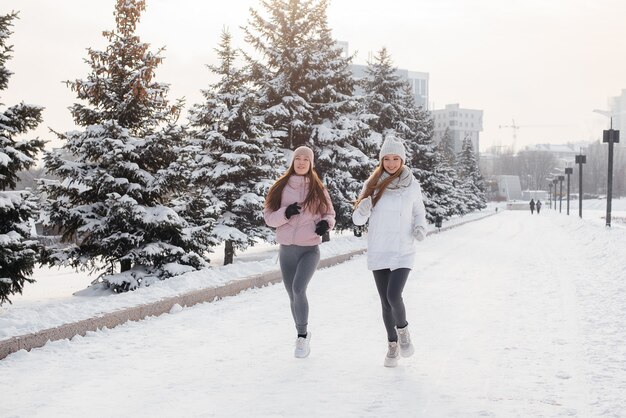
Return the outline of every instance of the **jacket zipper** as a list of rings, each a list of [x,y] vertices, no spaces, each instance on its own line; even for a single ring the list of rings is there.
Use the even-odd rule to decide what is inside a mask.
[[[295,245],[295,238],[297,230],[299,226],[301,217],[299,216],[293,231],[292,238],[292,244]],[[304,199],[303,195],[305,190],[306,182],[304,181],[302,182],[302,186],[300,189],[300,200],[303,201]],[[302,209],[304,212],[304,208],[302,205]]]

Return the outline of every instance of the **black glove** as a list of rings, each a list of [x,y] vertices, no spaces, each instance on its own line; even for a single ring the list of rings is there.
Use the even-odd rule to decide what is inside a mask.
[[[316,226],[315,233],[321,236],[325,234],[329,229],[329,225],[327,221],[326,220],[322,220],[316,224]]]
[[[286,219],[290,219],[292,215],[300,214],[301,205],[300,207],[297,202],[294,202],[294,203],[286,207],[285,214]]]

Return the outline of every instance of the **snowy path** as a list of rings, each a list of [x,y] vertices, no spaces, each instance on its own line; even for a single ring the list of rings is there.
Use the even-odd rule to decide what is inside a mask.
[[[402,359],[396,370],[381,367],[386,347],[377,293],[363,257],[316,273],[309,289],[311,310],[312,354],[307,360],[292,358],[294,332],[284,289],[281,284],[251,291],[217,302],[184,309],[175,313],[51,344],[41,349],[13,354],[0,363],[0,416],[86,416],[109,417],[126,416],[289,417],[294,416],[371,417],[455,417],[620,416],[625,413],[626,363],[623,323],[626,315],[623,303],[626,288],[614,279],[616,266],[603,257],[607,245],[621,247],[624,231],[608,230],[549,212],[533,218],[526,212],[508,212],[428,238],[421,247],[420,268],[413,271],[404,295],[416,351],[414,358]]]

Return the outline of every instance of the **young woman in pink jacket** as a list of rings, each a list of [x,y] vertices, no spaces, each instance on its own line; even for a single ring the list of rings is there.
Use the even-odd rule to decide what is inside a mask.
[[[307,331],[309,309],[306,290],[320,260],[319,246],[322,236],[335,225],[335,212],[326,189],[314,169],[314,155],[312,150],[304,145],[294,151],[289,169],[271,187],[266,198],[264,213],[264,218],[267,225],[276,229],[276,240],[280,244],[279,253],[280,267],[284,284],[290,299],[290,305],[297,332],[296,345],[294,355],[298,358],[306,358],[310,352],[311,333]]]

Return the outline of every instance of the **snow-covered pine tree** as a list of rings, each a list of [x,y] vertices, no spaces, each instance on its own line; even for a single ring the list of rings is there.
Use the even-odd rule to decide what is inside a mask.
[[[486,198],[484,181],[479,169],[471,138],[467,137],[462,141],[462,150],[457,159],[457,171],[462,182],[462,187],[465,192],[466,199],[466,205],[469,212],[476,210],[480,210],[486,208]]]
[[[402,133],[407,137],[405,141],[407,152],[408,164],[421,185],[423,193],[427,220],[433,224],[438,216],[444,220],[453,215],[458,205],[458,193],[454,185],[456,174],[454,170],[443,157],[434,142],[434,123],[428,112],[421,107],[416,106],[414,98],[407,83],[400,99],[404,104],[402,108],[404,113],[400,124]]]
[[[311,146],[316,156],[316,169],[327,186],[337,214],[336,229],[351,228],[352,203],[360,190],[360,185],[372,168],[372,162],[362,151],[363,146],[367,146],[368,126],[357,119],[358,103],[354,95],[354,83],[349,65],[352,58],[344,58],[332,37],[327,21],[328,0],[273,0],[262,2],[270,18],[265,19],[253,9],[249,27],[245,29],[247,42],[260,53],[261,60],[245,55],[251,65],[253,78],[261,96],[261,105],[265,121],[272,126],[272,136],[279,138],[283,147],[289,149],[302,145]]]
[[[18,177],[18,173],[35,165],[35,155],[43,149],[45,142],[38,139],[18,139],[17,137],[35,128],[41,122],[43,107],[21,103],[7,108],[0,102],[0,305],[6,302],[11,303],[9,296],[22,291],[25,283],[34,281],[31,277],[34,265],[38,260],[39,244],[31,238],[29,220],[35,217],[38,206],[28,190],[14,191]],[[17,11],[0,16],[0,92],[6,89],[12,72],[4,65],[11,58],[12,46],[7,45],[14,19],[18,18]]]
[[[361,82],[365,92],[364,99],[363,119],[367,120],[373,131],[372,135],[381,138],[388,135],[394,135],[403,139],[407,150],[407,162],[420,182],[424,194],[428,220],[433,223],[437,216],[448,217],[453,214],[455,205],[454,170],[450,167],[445,165],[433,142],[433,123],[428,113],[416,105],[408,84],[397,75],[388,51],[383,47],[368,65],[366,76]]]
[[[456,166],[456,152],[454,142],[454,138],[448,127],[444,132],[438,145],[439,150],[441,153],[443,158],[447,161],[448,165],[452,167]]]
[[[405,140],[410,131],[404,122],[405,118],[413,113],[407,107],[406,94],[406,82],[398,76],[387,49],[383,47],[368,63],[365,77],[359,81],[364,91],[363,100],[362,118],[367,121],[374,134],[378,136],[380,142],[377,151],[382,143],[383,136],[394,135]],[[374,159],[378,160],[376,154]]]
[[[307,73],[307,78],[310,84],[310,102],[312,106],[313,122],[313,130],[309,144],[316,154],[316,168],[327,187],[336,212],[336,222],[335,229],[342,230],[353,228],[352,218],[353,204],[361,190],[362,185],[376,165],[376,160],[372,159],[365,153],[378,145],[370,140],[369,126],[358,118],[360,102],[354,95],[355,82],[350,67],[351,57],[343,57],[341,48],[337,46],[327,22],[327,2],[323,1],[318,17],[317,33],[314,39],[313,55]]]
[[[267,0],[261,2],[269,16],[267,19],[254,9],[250,10],[249,26],[243,28],[246,41],[261,55],[259,60],[246,53],[243,54],[250,65],[252,80],[260,91],[260,105],[265,122],[273,128],[271,136],[280,139],[283,148],[292,149],[304,144],[310,139],[311,133],[312,117],[307,88],[306,75],[303,70],[308,67],[311,57],[311,37],[317,22],[315,14],[319,11],[320,4],[315,5],[315,0]]]
[[[386,136],[391,135],[401,138],[405,143],[408,153],[407,157],[409,161],[413,158],[412,153],[424,143],[422,152],[426,151],[427,146],[428,125],[423,125],[423,117],[415,106],[413,98],[408,91],[407,82],[398,76],[390,55],[386,48],[382,48],[368,63],[366,70],[366,76],[358,81],[364,92],[361,101],[360,118],[365,121],[370,127],[369,143],[376,145],[368,149],[369,156],[375,164],[378,164],[378,154],[383,141]]]
[[[174,127],[181,103],[172,105],[167,101],[168,85],[154,81],[155,70],[163,59],[160,54],[151,52],[147,43],[142,42],[135,32],[141,14],[145,9],[145,0],[117,0],[115,10],[116,30],[102,32],[109,43],[104,51],[89,49],[87,63],[92,69],[87,79],[66,82],[81,100],[70,108],[76,124],[83,128],[58,135],[65,141],[62,149],[45,155],[46,169],[63,180],[41,185],[48,198],[44,211],[50,224],[60,227],[68,246],[52,249],[48,261],[55,265],[69,265],[76,268],[104,271],[106,281],[117,291],[128,290],[155,280],[206,266],[204,241],[196,239],[199,232],[176,212],[189,209],[176,200],[185,182],[171,171],[178,158],[183,134]],[[115,274],[119,264],[121,273]]]
[[[194,130],[192,145],[198,148],[190,179],[196,184],[211,190],[218,216],[212,232],[215,242],[225,242],[224,264],[232,264],[235,249],[244,249],[258,240],[272,240],[273,232],[265,224],[262,214],[266,192],[279,174],[278,167],[282,165],[282,156],[279,152],[277,141],[269,136],[270,127],[264,123],[259,114],[257,94],[247,84],[245,69],[236,68],[237,51],[232,48],[230,32],[224,30],[221,36],[221,41],[217,50],[219,65],[207,65],[213,74],[219,77],[218,81],[202,92],[205,102],[195,105],[190,112],[190,123]]]
[[[178,262],[185,266],[178,266],[171,259],[171,254],[165,251],[155,255],[155,260],[147,262],[157,266],[167,266],[159,274],[162,278],[176,275],[187,270],[189,265],[196,269],[203,268],[209,260],[207,256],[218,243],[211,232],[217,216],[212,194],[210,190],[192,181],[194,164],[188,163],[198,155],[189,145],[189,138],[190,134],[186,128],[175,123],[169,123],[154,134],[147,137],[146,146],[143,154],[145,158],[157,161],[154,168],[157,174],[155,178],[161,184],[166,195],[163,199],[163,203],[175,211],[182,221],[181,237],[176,238],[181,240],[180,246],[186,251]],[[178,108],[183,105],[179,101]]]
[[[447,161],[437,149],[434,150],[432,164],[434,168],[431,175],[422,177],[418,174],[425,196],[425,204],[427,212],[427,217],[429,221],[434,222],[437,216],[441,216],[443,221],[454,215],[461,215],[467,212],[463,193],[454,167],[450,166]]]

